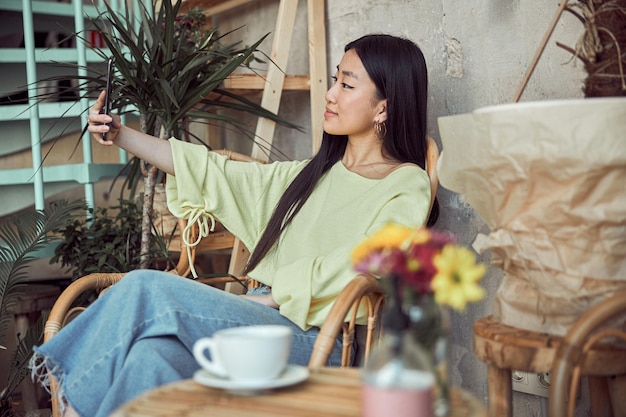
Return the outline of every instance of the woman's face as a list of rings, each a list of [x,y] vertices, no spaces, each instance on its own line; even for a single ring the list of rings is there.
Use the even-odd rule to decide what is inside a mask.
[[[338,67],[333,84],[326,94],[326,106],[323,127],[327,133],[335,135],[347,135],[353,138],[374,135],[374,122],[384,122],[386,118],[386,100],[375,99],[376,88],[365,69],[360,59],[354,50],[348,50],[344,55]]]

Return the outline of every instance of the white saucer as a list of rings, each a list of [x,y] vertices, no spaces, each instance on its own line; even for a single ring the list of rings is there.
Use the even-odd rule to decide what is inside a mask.
[[[203,369],[200,369],[194,373],[193,379],[197,382],[208,387],[224,389],[239,394],[254,394],[260,391],[292,385],[303,381],[307,379],[309,375],[309,371],[307,367],[295,365],[289,365],[286,369],[280,376],[275,379],[263,381],[239,381],[227,379],[217,376]]]

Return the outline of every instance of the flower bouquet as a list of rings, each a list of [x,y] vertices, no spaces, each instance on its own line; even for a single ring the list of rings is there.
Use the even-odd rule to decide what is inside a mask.
[[[469,302],[478,301],[484,297],[484,290],[477,284],[486,272],[485,264],[478,264],[472,251],[458,244],[453,236],[447,233],[424,228],[412,228],[395,224],[388,224],[358,245],[352,253],[352,261],[356,271],[381,276],[381,283],[389,296],[390,303],[384,317],[384,324],[386,343],[368,359],[364,370],[366,391],[364,409],[373,411],[384,398],[374,401],[375,394],[370,387],[375,386],[384,392],[385,403],[389,404],[390,396],[398,396],[392,401],[398,406],[393,415],[416,415],[426,409],[432,408],[436,416],[445,415],[449,410],[446,361],[447,329],[446,314],[442,306],[449,306],[461,312]],[[430,405],[428,383],[431,387],[436,383],[438,388],[434,405]],[[424,378],[404,377],[410,374],[409,369],[418,370],[417,374],[432,376]]]
[[[400,294],[393,294],[403,297],[397,301],[410,301],[420,295],[432,295],[437,303],[462,311],[468,302],[481,300],[484,296],[484,291],[477,283],[484,276],[486,269],[485,264],[477,264],[474,253],[465,247],[458,245],[455,238],[447,233],[425,228],[416,229],[395,224],[388,224],[358,245],[352,253],[352,262],[358,272],[371,273],[378,276],[389,277],[395,276]]]

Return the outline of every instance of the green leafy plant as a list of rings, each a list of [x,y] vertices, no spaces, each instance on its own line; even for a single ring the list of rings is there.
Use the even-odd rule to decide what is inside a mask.
[[[87,208],[88,216],[81,218],[77,218],[71,223],[55,231],[64,239],[55,249],[55,255],[50,259],[50,263],[58,263],[72,271],[73,279],[92,273],[116,273],[127,272],[139,268],[141,260],[141,234],[142,212],[141,206],[132,200],[119,199],[119,205],[95,209]],[[165,238],[155,230],[156,237],[151,240],[148,255],[149,262],[148,267],[154,269],[164,269],[173,265],[168,256],[167,243]]]
[[[0,220],[0,341],[6,340],[6,333],[10,324],[14,318],[13,310],[17,305],[22,288],[27,284],[29,264],[38,258],[37,252],[58,239],[53,232],[71,222],[77,214],[83,212],[84,204],[78,201],[70,203],[66,201],[59,201],[50,204],[45,210],[32,210],[16,215],[6,217]],[[24,377],[29,373],[27,365],[32,355],[32,347],[43,342],[43,325],[46,317],[42,317],[36,325],[30,329],[18,343],[15,351],[11,355],[9,374],[7,384],[0,392],[0,416],[10,416],[14,415],[11,403],[11,396]]]

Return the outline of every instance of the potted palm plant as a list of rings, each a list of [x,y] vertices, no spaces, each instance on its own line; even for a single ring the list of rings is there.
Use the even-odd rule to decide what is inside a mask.
[[[479,252],[491,250],[492,263],[505,271],[496,295],[493,314],[495,320],[514,327],[554,334],[563,335],[584,310],[626,286],[626,197],[623,179],[626,175],[626,73],[626,0],[581,0],[561,3],[554,25],[564,9],[573,12],[584,24],[583,35],[575,48],[566,47],[583,60],[589,73],[584,88],[586,98],[504,104],[478,109],[471,113],[439,118],[439,124],[444,150],[441,160],[440,179],[442,185],[462,195],[487,224],[492,232],[477,237],[473,245]]]
[[[271,119],[279,124],[293,128],[299,128],[245,97],[221,88],[223,81],[239,68],[248,67],[257,59],[258,47],[267,35],[248,46],[243,46],[238,42],[226,43],[230,33],[220,34],[218,30],[206,27],[205,17],[199,8],[181,13],[182,0],[169,1],[140,2],[139,14],[134,16],[128,8],[118,12],[105,3],[106,9],[90,22],[102,38],[106,49],[95,49],[105,62],[111,55],[114,60],[115,74],[112,85],[111,106],[113,112],[139,114],[141,131],[163,138],[189,138],[187,127],[190,119],[206,123],[225,124],[253,138],[248,126],[234,115],[229,116],[219,112],[220,109],[229,109]],[[161,175],[155,167],[146,165],[135,157],[130,162],[129,187],[133,188],[143,180],[142,267],[147,267],[152,227],[153,198],[155,187]],[[91,96],[105,88],[106,75],[98,71],[91,71],[87,76],[79,77],[79,85],[67,89],[85,92]],[[76,34],[85,41],[86,34]],[[67,75],[50,79],[67,79]]]

